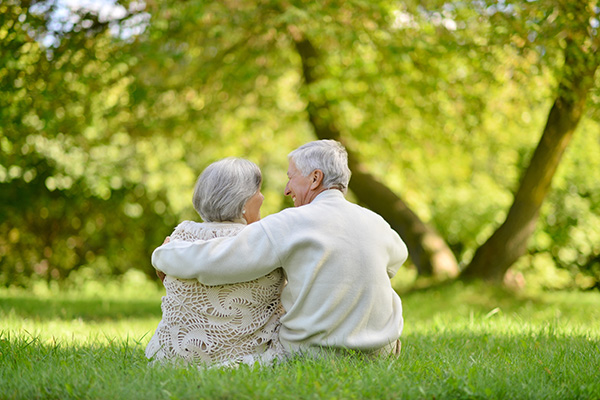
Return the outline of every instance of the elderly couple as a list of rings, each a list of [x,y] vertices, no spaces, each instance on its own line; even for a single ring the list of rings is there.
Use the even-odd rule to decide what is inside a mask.
[[[318,356],[351,350],[371,356],[399,354],[403,324],[401,300],[392,288],[390,280],[407,258],[407,248],[401,239],[380,216],[345,199],[350,176],[346,151],[340,143],[330,140],[320,140],[305,144],[289,154],[288,182],[284,194],[292,197],[294,206],[260,220],[260,208],[264,198],[260,191],[262,180],[260,169],[248,160],[229,158],[213,163],[199,176],[192,202],[205,223],[186,221],[178,225],[168,241],[154,251],[152,261],[167,290],[162,302],[163,317],[146,350],[147,357],[156,360],[183,360],[197,364],[218,365],[267,363],[296,354]]]

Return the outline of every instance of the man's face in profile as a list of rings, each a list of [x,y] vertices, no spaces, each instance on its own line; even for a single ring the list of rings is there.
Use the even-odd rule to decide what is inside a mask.
[[[313,197],[311,189],[312,180],[308,177],[304,177],[295,165],[294,161],[290,159],[287,175],[288,177],[288,182],[285,188],[284,194],[287,196],[291,196],[295,207],[298,207],[307,204],[309,204]]]

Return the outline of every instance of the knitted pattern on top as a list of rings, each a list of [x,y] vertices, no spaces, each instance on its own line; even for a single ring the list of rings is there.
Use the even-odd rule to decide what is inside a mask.
[[[163,317],[158,326],[146,349],[146,356],[155,360],[181,360],[198,364],[217,364],[222,365],[242,363],[252,364],[255,362],[268,363],[275,358],[283,356],[284,352],[278,338],[280,324],[279,320],[284,311],[280,301],[280,296],[284,283],[284,275],[280,268],[269,274],[253,281],[232,284],[212,286],[204,285],[196,280],[178,279],[168,276],[163,281],[167,293],[162,299],[162,309]],[[237,235],[246,225],[233,223],[201,223],[190,221],[185,221],[178,225],[171,236],[171,240],[191,241],[233,236]]]

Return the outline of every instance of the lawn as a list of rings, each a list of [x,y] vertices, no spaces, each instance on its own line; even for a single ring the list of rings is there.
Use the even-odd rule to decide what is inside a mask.
[[[357,356],[320,360],[295,359],[283,364],[265,368],[205,369],[149,366],[142,353],[160,318],[160,290],[147,281],[131,280],[125,284],[73,291],[0,289],[0,399],[255,399],[362,399],[366,398],[389,399],[596,399],[600,398],[600,292],[566,292],[517,294],[492,286],[459,283],[402,294],[405,318],[402,353],[399,359],[366,360]]]

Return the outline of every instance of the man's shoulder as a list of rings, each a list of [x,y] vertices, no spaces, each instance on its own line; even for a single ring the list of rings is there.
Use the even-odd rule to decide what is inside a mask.
[[[312,225],[315,220],[320,218],[318,208],[311,204],[302,206],[286,208],[278,212],[262,218],[258,223],[264,229],[267,231],[285,231],[296,230],[300,227],[306,225]]]
[[[356,213],[362,220],[371,224],[376,224],[382,228],[391,228],[389,223],[381,215],[374,211],[370,209],[360,205],[350,202],[348,202]]]
[[[300,225],[316,219],[320,220],[334,218],[351,219],[354,217],[360,216],[365,219],[374,220],[387,224],[383,218],[374,211],[352,202],[341,196],[339,197],[330,197],[325,200],[317,201],[298,207],[290,207],[265,217],[260,222],[265,226],[272,226],[293,224],[294,225]]]
[[[302,207],[289,207],[291,208],[286,208],[276,213],[268,215],[260,220],[260,224],[268,224],[266,225],[281,223],[286,221],[295,219],[301,217],[302,212],[299,212]]]

